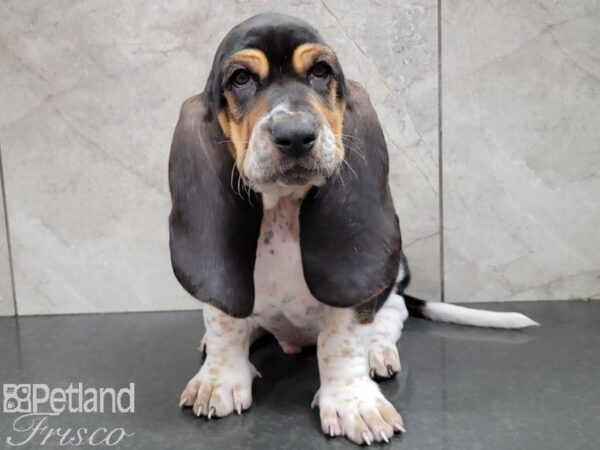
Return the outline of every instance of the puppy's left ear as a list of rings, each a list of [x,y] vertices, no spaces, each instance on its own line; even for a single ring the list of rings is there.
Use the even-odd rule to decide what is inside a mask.
[[[401,252],[401,239],[398,220],[394,208],[388,183],[388,155],[384,137],[376,114],[364,89],[358,83],[346,81],[346,107],[343,127],[345,151],[345,162],[337,178],[321,188],[313,188],[303,202],[300,214],[300,241],[303,267],[306,281],[311,292],[317,300],[335,307],[352,307],[371,300],[383,293],[396,281]]]

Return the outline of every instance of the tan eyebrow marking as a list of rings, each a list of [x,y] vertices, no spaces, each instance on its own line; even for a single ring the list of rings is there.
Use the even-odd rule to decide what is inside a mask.
[[[269,73],[269,63],[265,54],[261,50],[249,48],[239,51],[228,57],[223,64],[223,73],[224,79],[228,79],[232,75],[234,71],[242,67],[247,69],[257,75],[262,80],[266,79]]]
[[[326,62],[333,67],[337,67],[337,59],[333,50],[324,44],[310,43],[306,43],[298,46],[294,51],[292,61],[292,65],[295,72],[299,75],[305,75],[312,66],[319,60]]]

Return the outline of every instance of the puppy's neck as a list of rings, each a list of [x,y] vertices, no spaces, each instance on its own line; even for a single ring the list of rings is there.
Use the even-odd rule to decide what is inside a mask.
[[[257,190],[259,191],[262,197],[263,209],[266,210],[271,210],[277,206],[281,199],[288,198],[295,200],[301,200],[306,196],[307,192],[311,189],[311,185],[296,186],[290,185],[271,184],[259,186]]]

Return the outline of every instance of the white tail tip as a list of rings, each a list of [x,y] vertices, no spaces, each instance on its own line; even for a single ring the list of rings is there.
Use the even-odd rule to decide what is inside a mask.
[[[539,325],[539,324],[523,314],[515,312],[500,312],[474,309],[446,303],[428,302],[423,312],[425,316],[434,321],[440,321],[473,326],[509,329],[521,329]]]

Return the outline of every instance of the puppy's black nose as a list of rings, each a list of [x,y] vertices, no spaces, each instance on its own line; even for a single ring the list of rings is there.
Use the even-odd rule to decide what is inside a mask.
[[[271,132],[274,143],[283,154],[289,157],[299,158],[308,154],[313,147],[317,138],[318,131],[316,124],[312,121],[304,119],[298,120],[286,120],[276,123],[271,126]]]

